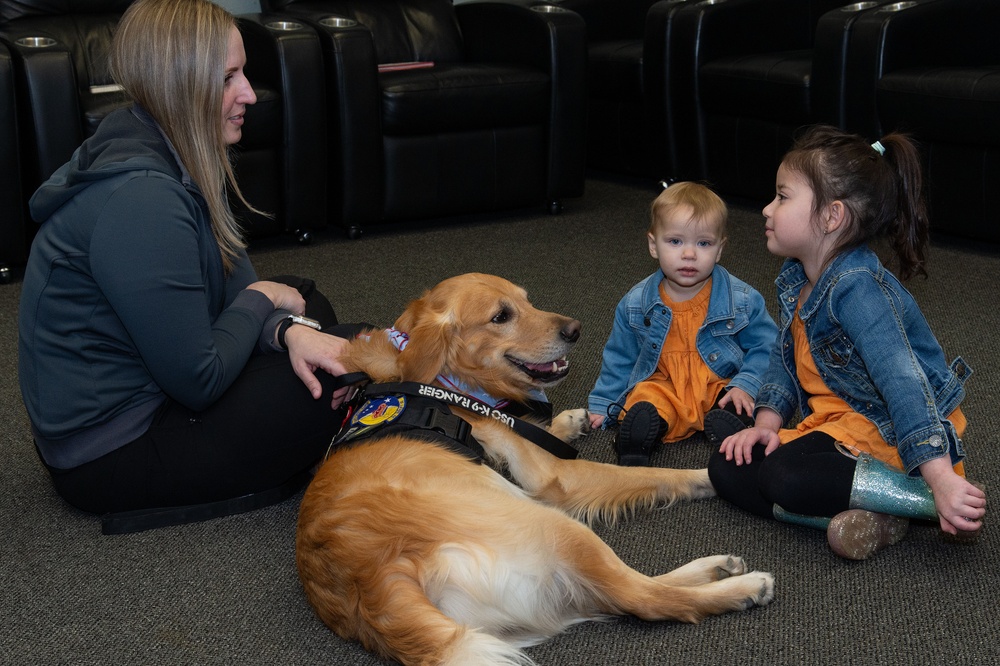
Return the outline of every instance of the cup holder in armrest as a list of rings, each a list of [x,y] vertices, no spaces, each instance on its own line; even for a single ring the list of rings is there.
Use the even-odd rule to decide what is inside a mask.
[[[272,21],[265,23],[265,26],[270,29],[276,31],[295,31],[304,28],[303,24],[293,21],[278,20],[280,21]]]
[[[858,12],[868,10],[880,5],[880,3],[873,0],[868,0],[870,1],[858,2],[841,7],[841,12]]]
[[[56,40],[48,37],[25,37],[15,40],[17,45],[29,48],[47,48],[57,44]]]
[[[347,18],[339,16],[329,16],[319,20],[321,25],[332,28],[349,28],[357,25],[357,21]]]
[[[896,2],[881,7],[878,11],[883,12],[895,12],[908,9],[917,5],[919,3],[909,0],[908,1]]]

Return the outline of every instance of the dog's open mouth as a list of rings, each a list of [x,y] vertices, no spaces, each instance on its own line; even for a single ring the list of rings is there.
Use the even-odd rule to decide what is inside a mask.
[[[569,373],[569,363],[566,357],[561,358],[543,363],[532,363],[507,355],[507,359],[534,380],[546,384],[556,382],[564,378]]]

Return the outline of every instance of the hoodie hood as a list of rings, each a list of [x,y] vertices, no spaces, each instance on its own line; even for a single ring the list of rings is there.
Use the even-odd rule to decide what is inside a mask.
[[[170,143],[150,115],[140,107],[134,106],[114,111],[103,120],[95,134],[83,142],[67,163],[55,171],[49,179],[41,185],[31,198],[29,204],[32,217],[41,224],[64,204],[90,186],[123,173],[139,171],[154,171],[163,173],[181,181],[186,188],[197,190],[186,171],[181,165]]]

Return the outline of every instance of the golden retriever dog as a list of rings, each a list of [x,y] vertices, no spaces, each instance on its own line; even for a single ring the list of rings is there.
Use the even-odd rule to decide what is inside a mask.
[[[698,621],[707,616],[767,604],[773,599],[773,577],[767,573],[749,571],[741,558],[730,555],[704,557],[663,575],[648,578],[627,566],[582,520],[610,519],[638,508],[715,495],[706,471],[626,467],[557,457],[515,433],[504,421],[455,409],[468,420],[489,464],[479,464],[442,446],[399,433],[334,448],[305,493],[298,518],[296,553],[299,574],[308,600],[322,621],[344,638],[358,640],[366,649],[405,664],[532,664],[520,648],[537,643],[580,621],[630,613],[646,620]],[[522,289],[499,277],[471,273],[445,280],[408,306],[394,326],[410,338],[401,352],[380,331],[350,343],[348,365],[378,381],[434,382],[437,376],[451,377],[494,396],[522,400],[533,390],[554,386],[567,374],[566,355],[579,336],[579,321],[533,308]],[[579,437],[589,426],[585,409],[559,413],[547,430],[566,442]],[[514,483],[493,468],[505,470]]]

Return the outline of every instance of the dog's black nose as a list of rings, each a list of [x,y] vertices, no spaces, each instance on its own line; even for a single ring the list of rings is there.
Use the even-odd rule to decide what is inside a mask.
[[[579,321],[575,320],[572,320],[566,324],[560,332],[561,337],[566,341],[572,343],[576,342],[580,338],[581,325]]]

